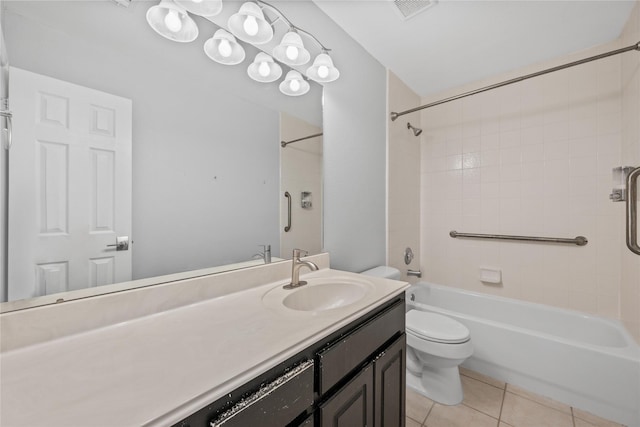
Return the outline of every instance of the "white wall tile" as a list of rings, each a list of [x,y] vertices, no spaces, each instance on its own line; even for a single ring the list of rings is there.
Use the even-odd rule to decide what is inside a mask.
[[[522,163],[529,163],[540,162],[544,160],[544,143],[535,143],[537,144],[523,145],[521,149],[521,159]]]
[[[522,167],[519,163],[515,162],[511,162],[501,166],[500,172],[501,174],[501,180],[503,183],[508,182],[521,181],[522,172],[521,174]]]
[[[448,159],[438,170],[424,170],[421,196],[440,207],[432,209],[434,214],[423,212],[421,236],[422,252],[421,265],[425,271],[425,279],[464,288],[620,318],[621,283],[627,276],[640,277],[640,268],[626,266],[626,274],[620,257],[623,247],[621,224],[623,212],[620,205],[610,202],[611,171],[630,150],[640,159],[640,142],[628,136],[633,133],[640,135],[639,127],[624,120],[623,109],[622,75],[626,64],[618,58],[601,64],[591,63],[466,98],[462,104],[462,113],[454,106],[446,113],[423,113],[423,123],[427,116],[434,128],[461,129],[462,139],[448,139],[454,144],[447,148],[436,146],[436,137],[426,136],[422,152]],[[586,236],[590,243],[584,247],[493,241],[467,241],[449,238],[447,232],[453,229],[469,232],[542,235],[562,237]],[[478,269],[485,265],[501,268],[504,278],[502,286],[490,287],[478,281]],[[630,81],[635,99],[626,102],[640,113],[640,85]],[[629,314],[627,324],[640,323],[640,316]],[[459,175],[440,174],[436,171],[463,172]],[[640,294],[639,286],[626,291]],[[634,73],[626,71],[630,78],[640,80]],[[636,309],[627,303],[626,312]],[[543,64],[528,71],[544,68]]]
[[[597,137],[594,135],[590,137],[570,139],[569,142],[569,157],[578,157],[590,155],[596,155],[597,151]]]
[[[462,167],[465,169],[477,168],[481,166],[481,154],[478,150],[478,152],[470,152],[463,154],[462,161]]]
[[[463,154],[475,152],[480,152],[481,148],[481,137],[478,135],[474,135],[473,137],[463,138],[463,144],[462,149]]]
[[[522,155],[522,151],[521,147],[517,146],[512,146],[508,147],[504,147],[499,150],[500,156],[500,165],[506,165],[517,164],[521,162]]]

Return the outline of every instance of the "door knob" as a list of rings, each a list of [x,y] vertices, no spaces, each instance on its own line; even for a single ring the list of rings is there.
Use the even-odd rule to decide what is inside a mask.
[[[118,251],[125,251],[129,249],[129,237],[127,236],[120,236],[116,237],[116,244],[111,244],[105,246],[109,247],[115,247],[117,252]]]

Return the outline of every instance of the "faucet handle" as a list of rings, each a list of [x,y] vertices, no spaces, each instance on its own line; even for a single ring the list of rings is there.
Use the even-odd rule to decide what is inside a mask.
[[[298,259],[302,256],[306,256],[309,254],[308,251],[301,249],[293,249],[293,256],[292,254],[293,259]]]

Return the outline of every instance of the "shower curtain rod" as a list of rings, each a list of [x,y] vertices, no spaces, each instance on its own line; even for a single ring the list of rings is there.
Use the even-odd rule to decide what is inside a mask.
[[[281,145],[283,148],[287,146],[289,144],[305,140],[321,136],[324,134],[322,133],[319,133],[311,135],[308,136],[293,140],[289,141],[281,141]]]
[[[640,52],[640,42],[633,45],[576,61],[519,77],[502,82],[453,96],[434,102],[400,112],[390,112],[391,120],[394,121],[400,116],[435,106],[459,99],[501,87],[539,76],[568,68],[630,51],[635,50]]]

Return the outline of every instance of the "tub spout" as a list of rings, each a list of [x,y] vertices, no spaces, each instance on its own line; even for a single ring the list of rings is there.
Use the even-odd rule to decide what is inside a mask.
[[[408,269],[407,272],[407,276],[413,276],[419,278],[423,277],[422,276],[422,274],[420,270],[416,270]]]

